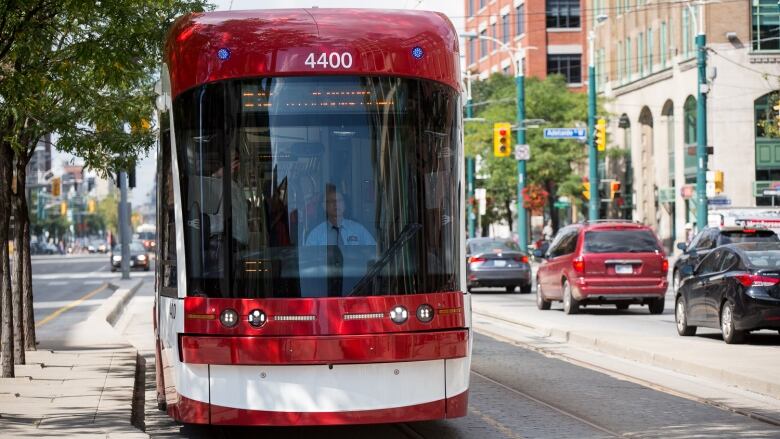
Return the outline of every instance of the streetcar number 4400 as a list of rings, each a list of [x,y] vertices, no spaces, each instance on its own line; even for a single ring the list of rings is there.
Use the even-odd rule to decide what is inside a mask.
[[[304,64],[313,69],[318,67],[336,69],[342,68],[347,69],[351,68],[353,61],[351,53],[347,52],[332,52],[328,53],[323,53],[317,54],[313,53],[309,53]]]

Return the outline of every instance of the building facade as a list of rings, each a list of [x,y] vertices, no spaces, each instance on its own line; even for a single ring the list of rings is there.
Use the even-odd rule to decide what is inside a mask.
[[[780,87],[780,11],[776,0],[727,1],[700,6],[679,1],[604,0],[590,2],[588,7],[606,20],[595,25],[595,58],[598,95],[609,112],[608,144],[618,153],[605,154],[606,169],[607,178],[622,177],[631,217],[654,227],[667,246],[685,239],[696,220],[695,186],[696,180],[696,155],[697,51],[695,39],[700,23],[706,36],[707,68],[706,104],[707,108],[707,141],[714,150],[708,161],[708,170],[723,172],[722,192],[709,187],[710,209],[720,206],[746,207],[773,205],[772,197],[763,196],[763,190],[780,184],[780,139],[767,137],[762,124],[773,121],[770,103]],[[616,157],[623,157],[624,166],[609,166]]]
[[[558,73],[563,75],[572,89],[584,91],[587,71],[586,34],[583,24],[587,20],[579,0],[465,0],[465,30],[470,33],[495,38],[513,48],[525,48],[524,75],[543,78],[550,74]],[[510,56],[499,44],[480,38],[467,38],[465,42],[466,70],[484,80],[492,73],[514,74]]]

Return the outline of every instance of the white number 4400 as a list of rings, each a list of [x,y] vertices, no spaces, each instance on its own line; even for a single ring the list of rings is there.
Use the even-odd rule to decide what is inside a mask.
[[[328,53],[320,53],[318,56],[314,53],[309,53],[304,64],[313,69],[319,66],[321,68],[327,68],[336,69],[343,68],[347,69],[351,68],[353,63],[352,56],[349,52],[332,52]]]

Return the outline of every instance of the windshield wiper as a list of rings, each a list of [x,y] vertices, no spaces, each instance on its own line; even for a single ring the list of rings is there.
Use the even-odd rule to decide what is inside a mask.
[[[422,228],[422,225],[418,223],[410,223],[404,227],[398,237],[382,255],[381,257],[356,284],[348,295],[352,296],[356,295],[377,276],[398,250]]]

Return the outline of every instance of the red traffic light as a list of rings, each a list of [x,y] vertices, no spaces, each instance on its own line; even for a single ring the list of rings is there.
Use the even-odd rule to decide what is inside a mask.
[[[507,134],[507,130],[505,129],[501,129],[500,128],[499,133],[502,136],[506,136]]]

